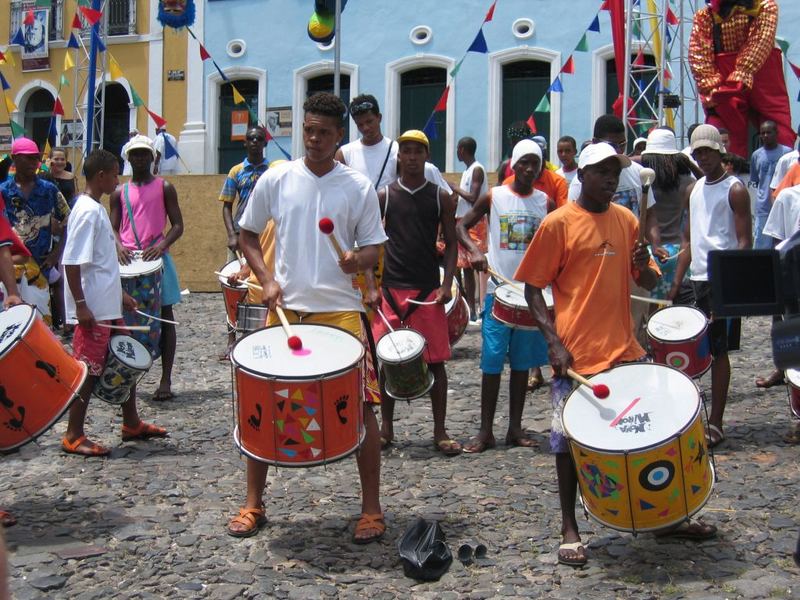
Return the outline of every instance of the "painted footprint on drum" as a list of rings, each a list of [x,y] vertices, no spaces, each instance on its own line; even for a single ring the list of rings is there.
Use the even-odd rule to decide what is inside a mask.
[[[336,404],[337,415],[341,424],[347,424],[347,417],[342,414],[346,409],[349,396],[345,395],[345,396],[340,397]]]
[[[24,406],[18,407],[19,419],[14,418],[13,414],[10,410],[14,408],[14,402],[9,399],[4,387],[0,385],[0,405],[7,409],[10,414],[12,415],[10,419],[3,424],[11,430],[14,431],[22,431],[25,415],[25,410]]]
[[[57,369],[55,365],[46,362],[42,360],[37,360],[35,363],[35,367],[43,371],[51,378],[55,379],[57,374]]]
[[[255,409],[258,415],[252,415],[248,418],[248,422],[254,430],[259,431],[262,419],[262,407],[260,403],[255,403]]]

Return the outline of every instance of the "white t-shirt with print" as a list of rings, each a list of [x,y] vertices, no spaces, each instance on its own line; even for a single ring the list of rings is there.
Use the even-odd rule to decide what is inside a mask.
[[[318,227],[319,220],[326,217],[334,222],[334,234],[343,249],[382,244],[387,238],[382,226],[378,199],[372,183],[358,171],[337,162],[329,173],[319,178],[308,169],[301,158],[268,170],[257,182],[239,223],[241,228],[260,235],[271,218],[275,224],[275,278],[282,289],[284,305],[289,309],[306,312],[363,311],[360,292],[354,288],[351,275],[344,273],[338,265],[338,257],[331,243]]]
[[[486,194],[488,190],[488,179],[485,168],[478,161],[474,161],[463,173],[460,182],[460,188],[466,192],[470,192],[474,173],[476,169],[482,170],[484,174],[483,180],[479,194],[479,198]],[[468,201],[459,195],[455,218],[460,218],[464,217],[472,206]]]
[[[780,240],[785,240],[789,238],[800,229],[800,185],[784,189],[777,195],[763,230],[764,235]]]
[[[97,321],[119,319],[122,315],[122,292],[115,238],[109,217],[104,207],[87,194],[81,194],[77,199],[69,215],[66,233],[66,240],[62,258],[62,265],[80,265],[81,283],[87,305]],[[64,286],[66,321],[71,324],[77,323],[75,302],[68,281]]]
[[[561,175],[566,181],[569,186],[576,177],[578,169],[576,168],[570,171],[565,171],[563,166],[556,171],[556,174]]]
[[[642,187],[641,182],[640,173],[643,168],[639,163],[632,162],[630,166],[622,169],[613,202],[629,209],[638,217],[639,215],[639,203],[641,199]],[[576,201],[580,196],[582,185],[581,181],[576,176],[570,185],[567,198],[571,201]],[[651,186],[648,192],[648,201],[647,206],[649,210],[655,203],[655,197]]]
[[[365,175],[377,189],[390,184],[397,178],[397,160],[398,144],[384,136],[382,140],[376,144],[369,146],[363,144],[361,139],[349,143],[341,147],[342,152],[346,165]],[[382,174],[380,173],[385,161],[385,167]],[[377,180],[380,174],[380,181]]]

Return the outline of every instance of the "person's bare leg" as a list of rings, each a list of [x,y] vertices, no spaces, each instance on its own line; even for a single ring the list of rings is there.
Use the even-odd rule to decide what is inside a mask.
[[[535,441],[528,438],[523,428],[521,423],[528,383],[528,371],[511,370],[509,385],[509,396],[510,400],[509,419],[509,426],[506,438],[506,443],[510,445],[529,447],[536,446]]]
[[[168,399],[171,395],[171,377],[176,350],[176,330],[175,326],[169,323],[162,323],[161,328],[161,337],[160,342],[161,354],[162,372],[160,384],[155,393],[156,399]],[[174,314],[172,305],[162,307],[161,312],[161,317],[170,320],[174,320]]]
[[[464,277],[464,290],[466,299],[469,307],[470,319],[477,319],[476,306],[476,287],[475,274],[473,269],[463,269]]]
[[[563,543],[571,543],[580,541],[579,529],[576,518],[575,506],[577,494],[577,477],[574,463],[569,453],[556,453],[556,470],[558,482],[559,498],[562,516],[561,534]],[[576,559],[583,555],[576,550],[564,550],[563,554],[569,559]]]
[[[64,436],[68,441],[73,442],[85,434],[84,425],[91,393],[97,381],[97,377],[89,375],[86,379],[79,391],[79,397],[70,405],[67,428]]]
[[[446,430],[445,426],[447,407],[447,390],[448,382],[445,364],[442,362],[428,365],[430,370],[434,376],[434,383],[430,393],[434,424],[434,441],[441,450],[446,453],[457,453],[461,452],[461,448],[458,442],[452,441],[445,450],[438,444],[443,441],[451,440]]]
[[[251,458],[247,456],[246,461],[246,480],[247,490],[244,508],[262,509],[263,505],[263,495],[266,483],[268,468],[266,464]],[[244,532],[250,529],[248,525],[232,520],[228,525],[229,530],[236,532]]]
[[[477,453],[489,448],[493,448],[496,443],[493,433],[493,422],[495,416],[501,378],[501,374],[493,374],[483,373],[481,384],[481,422],[479,432],[469,443],[464,450],[469,453]]]
[[[381,402],[380,408],[381,414],[380,438],[384,441],[381,443],[385,446],[391,443],[394,439],[393,426],[393,419],[395,403],[395,399],[388,395],[386,391],[383,377],[380,378]]]
[[[712,366],[712,401],[711,412],[709,416],[709,423],[718,427],[722,430],[724,411],[725,410],[730,380],[730,364],[728,354],[724,353],[715,357]]]

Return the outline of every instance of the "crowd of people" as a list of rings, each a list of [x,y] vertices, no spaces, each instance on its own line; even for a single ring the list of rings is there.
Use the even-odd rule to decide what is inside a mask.
[[[713,318],[707,254],[718,249],[770,248],[800,230],[800,169],[796,151],[778,144],[776,123],[766,120],[760,127],[761,147],[746,159],[726,152],[725,132],[705,123],[691,128],[688,147],[681,150],[670,127],[656,127],[629,147],[625,125],[611,114],[596,119],[592,138],[580,145],[569,135],[555,141],[560,166],[547,161],[547,141],[519,121],[507,130],[511,153],[499,166],[494,187],[486,168],[476,160],[477,142],[468,136],[458,142],[457,157],[466,166],[458,185],[449,185],[430,159],[430,141],[421,130],[408,130],[393,141],[383,134],[378,100],[368,93],[357,97],[347,106],[333,94],[317,93],[304,103],[303,158],[269,164],[263,156],[268,134],[258,125],[247,130],[244,160],[230,170],[219,196],[227,242],[227,260],[240,262],[229,282],[250,281],[248,302],[269,307],[266,325],[279,325],[278,306],[290,323],[333,325],[351,333],[365,345],[363,405],[364,439],[356,457],[362,488],[362,513],[352,538],[358,543],[374,542],[387,531],[380,500],[380,452],[394,443],[394,402],[379,371],[374,345],[392,328],[411,327],[425,337],[424,361],[434,380],[430,389],[433,448],[444,456],[483,452],[497,446],[493,429],[503,370],[509,365],[509,414],[506,445],[534,447],[522,424],[526,393],[549,384],[553,413],[549,450],[554,454],[562,516],[558,562],[579,567],[588,561],[574,514],[578,480],[561,418],[564,403],[576,385],[570,371],[588,377],[624,363],[650,360],[645,329],[654,304],[632,301],[632,296],[697,307],[710,319],[711,405],[706,440],[711,449],[724,442],[724,413],[731,373],[728,352],[739,348],[740,321]],[[70,411],[62,451],[83,456],[108,456],[109,449],[89,439],[83,428],[91,392],[106,363],[112,331],[139,323],[143,312],[163,319],[148,331],[131,333],[162,365],[155,401],[173,398],[171,374],[176,345],[173,306],[181,301],[178,275],[169,252],[184,230],[175,186],[153,173],[154,164],[170,171],[154,141],[133,131],[123,153],[131,179],[120,186],[118,158],[102,149],[91,153],[81,167],[86,183],[81,194],[62,149],[54,149],[43,165],[37,144],[23,137],[13,141],[10,172],[0,184],[0,274],[6,307],[23,302],[33,305],[88,367],[90,373]],[[447,429],[447,361],[452,357],[445,307],[457,289],[467,300],[470,323],[481,332],[481,417],[476,435],[462,444]],[[264,497],[268,464],[247,456],[245,503],[226,528],[231,536],[255,535],[267,522]],[[524,301],[537,329],[514,328],[493,315],[497,287],[512,281],[524,287]],[[122,404],[122,440],[167,436],[167,430],[139,418],[135,384]],[[702,540],[715,535],[715,526],[690,519],[657,533]],[[161,261],[156,280],[120,277],[132,260]],[[332,219],[344,252],[339,257],[317,227],[321,215]],[[340,146],[347,118],[352,118],[362,137]],[[749,183],[756,191],[755,216],[746,184],[737,175],[749,160]],[[228,361],[238,337],[232,325],[220,361]],[[778,370],[755,381],[767,388],[784,381]],[[643,170],[652,169],[656,177],[649,189],[643,181]],[[2,512],[3,525],[13,524],[14,516]],[[110,215],[99,202],[109,194]]]

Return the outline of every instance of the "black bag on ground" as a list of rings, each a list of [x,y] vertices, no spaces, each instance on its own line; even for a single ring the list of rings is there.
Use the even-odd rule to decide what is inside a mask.
[[[445,541],[445,535],[437,521],[429,522],[421,518],[419,518],[409,526],[397,544],[404,570],[405,576],[422,581],[435,581],[448,571],[453,559],[452,554]]]

